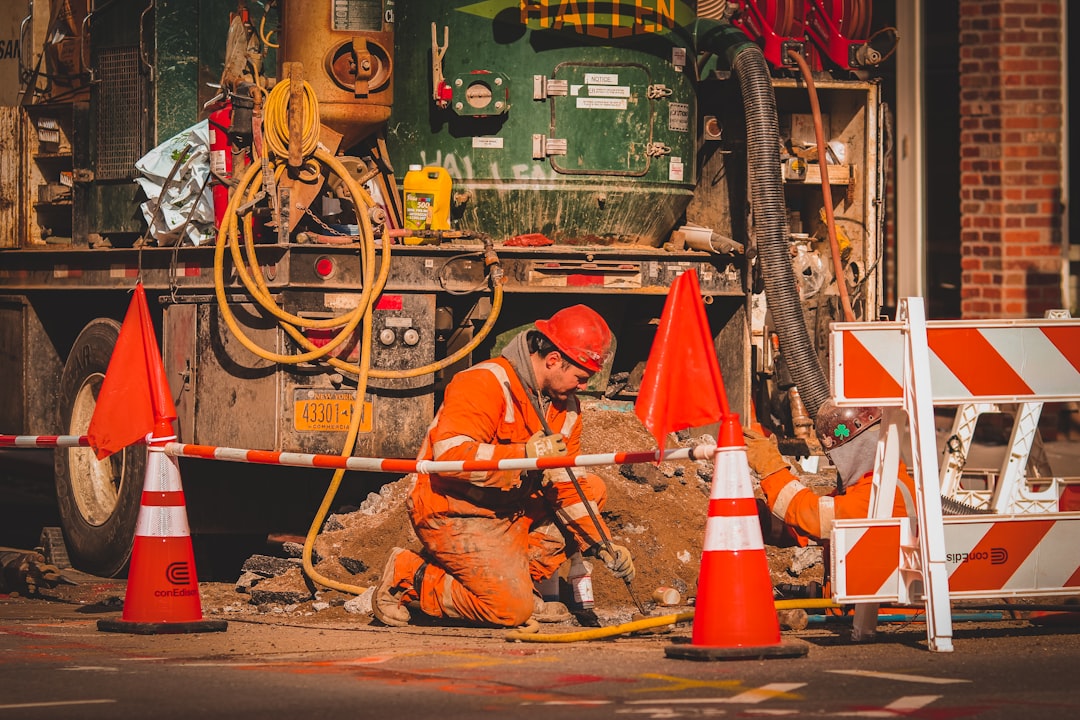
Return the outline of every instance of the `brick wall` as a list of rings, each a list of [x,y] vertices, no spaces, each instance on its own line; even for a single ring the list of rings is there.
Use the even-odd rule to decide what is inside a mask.
[[[1067,265],[1062,236],[1063,137],[1062,48],[1063,0],[960,0],[960,169],[962,300],[961,309],[963,318],[1039,317],[1048,309],[1066,307],[1061,281]],[[931,158],[927,171],[934,172]]]

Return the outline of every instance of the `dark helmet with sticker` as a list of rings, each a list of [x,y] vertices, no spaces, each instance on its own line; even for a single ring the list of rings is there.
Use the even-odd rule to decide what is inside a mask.
[[[819,408],[815,421],[815,429],[819,440],[826,451],[830,451],[847,443],[881,420],[882,412],[881,407],[839,407],[831,401],[827,401]]]

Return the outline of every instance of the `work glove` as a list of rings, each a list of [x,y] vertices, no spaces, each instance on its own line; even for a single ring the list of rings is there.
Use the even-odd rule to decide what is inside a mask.
[[[635,575],[635,568],[629,550],[623,546],[612,544],[600,546],[594,554],[612,573],[618,579],[632,580]]]
[[[43,588],[51,588],[65,580],[56,566],[46,563],[43,555],[33,551],[25,551],[6,548],[0,548],[0,590],[7,592],[24,592],[34,596]]]
[[[538,431],[525,443],[526,457],[533,458],[552,456],[563,456],[567,455],[567,450],[564,437],[561,433],[557,433],[549,435],[545,435],[542,431]]]
[[[754,431],[745,431],[744,435],[747,449],[747,458],[749,466],[760,478],[764,478],[780,470],[788,467],[788,463],[784,460],[778,449],[777,442],[774,436],[768,438]]]

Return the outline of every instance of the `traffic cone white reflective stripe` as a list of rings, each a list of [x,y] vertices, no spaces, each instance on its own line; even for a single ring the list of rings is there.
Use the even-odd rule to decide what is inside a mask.
[[[713,552],[753,550],[764,550],[763,538],[751,485],[745,451],[735,448],[718,448],[715,458],[715,470],[703,547],[704,552]]]

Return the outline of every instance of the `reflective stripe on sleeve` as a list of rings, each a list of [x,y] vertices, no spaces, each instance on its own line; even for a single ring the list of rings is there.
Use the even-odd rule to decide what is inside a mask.
[[[566,437],[570,436],[579,416],[575,411],[568,411],[565,416],[560,432]]]
[[[449,450],[468,442],[474,442],[473,438],[466,435],[458,435],[438,441],[433,444],[433,459],[437,460],[445,453]],[[490,455],[484,459],[490,459]]]
[[[514,422],[514,404],[510,389],[510,379],[506,371],[501,365],[491,362],[485,362],[475,365],[473,369],[483,369],[492,373],[496,378],[504,396],[505,405],[504,422],[509,424]]]
[[[777,495],[777,497],[771,509],[773,515],[782,522],[786,522],[786,513],[788,506],[795,495],[801,491],[807,489],[805,485],[795,478],[785,485]]]
[[[590,516],[589,512],[583,503],[579,502],[558,509],[556,515],[566,523],[575,523],[580,524],[580,521]],[[594,512],[599,516],[595,504],[590,503]]]
[[[820,496],[818,508],[820,528],[820,537],[826,540],[830,538],[833,524],[835,517],[835,507],[834,498],[830,496]]]

